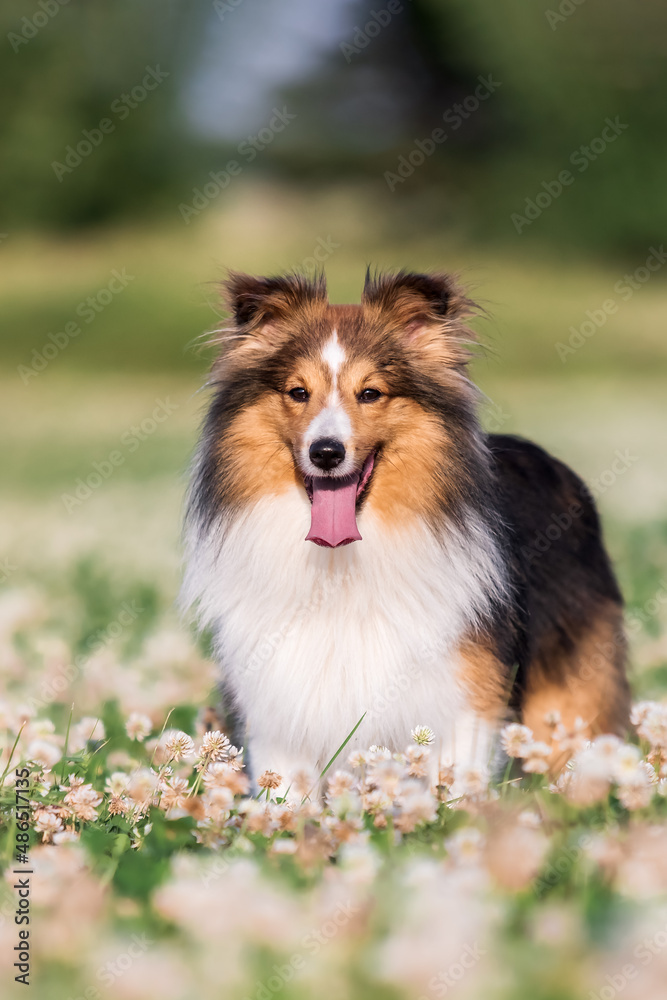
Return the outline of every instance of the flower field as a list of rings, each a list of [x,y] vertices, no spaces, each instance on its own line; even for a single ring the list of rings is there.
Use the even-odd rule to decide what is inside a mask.
[[[278,776],[265,772],[258,795],[251,794],[240,748],[231,746],[216,716],[214,666],[171,621],[157,612],[147,629],[132,597],[113,626],[74,646],[59,634],[44,594],[16,588],[7,590],[0,604],[4,699],[0,705],[2,740],[2,857],[6,872],[1,900],[0,959],[4,995],[24,995],[15,980],[22,906],[17,885],[29,879],[30,983],[36,997],[186,1000],[212,995],[226,998],[433,998],[446,996],[544,1000],[623,996],[635,1000],[662,1000],[667,967],[667,703],[639,700],[632,711],[636,734],[630,742],[600,736],[591,744],[551,716],[552,745],[536,742],[528,728],[512,723],[503,730],[504,768],[467,774],[465,793],[452,801],[448,768],[442,767],[437,791],[424,780],[433,735],[425,720],[416,720],[412,743],[399,755],[377,746],[351,755],[343,748],[322,779],[323,798],[316,791],[319,775],[303,774],[286,803],[272,797]],[[555,784],[545,772],[552,749],[573,759]],[[86,619],[82,607],[69,601],[69,630]],[[79,602],[91,609],[96,583],[88,579]]]

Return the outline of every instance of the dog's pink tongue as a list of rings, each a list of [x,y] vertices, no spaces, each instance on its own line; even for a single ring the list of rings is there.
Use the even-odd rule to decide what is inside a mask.
[[[356,520],[356,504],[359,475],[344,480],[326,479],[312,479],[311,527],[306,539],[327,547],[336,547],[361,539]]]

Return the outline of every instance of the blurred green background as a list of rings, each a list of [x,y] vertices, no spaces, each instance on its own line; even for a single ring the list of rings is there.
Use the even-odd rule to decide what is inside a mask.
[[[205,398],[199,391],[209,359],[197,340],[223,317],[217,286],[226,266],[260,273],[326,267],[332,301],[358,301],[365,265],[458,271],[486,311],[477,325],[486,349],[474,373],[486,394],[485,419],[489,428],[532,435],[583,474],[598,492],[611,544],[631,606],[641,611],[667,570],[666,380],[667,228],[667,7],[654,0],[635,5],[626,0],[495,0],[283,1],[83,0],[5,1],[0,12],[0,195],[0,401],[4,432],[0,441],[0,578],[6,586],[33,579],[57,585],[66,567],[92,557],[122,579],[150,578],[169,604],[178,584],[180,515],[186,472]],[[663,623],[648,616],[636,663],[654,672],[664,660]]]

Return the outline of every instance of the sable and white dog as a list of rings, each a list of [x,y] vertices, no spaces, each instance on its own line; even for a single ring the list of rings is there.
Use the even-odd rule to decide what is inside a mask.
[[[485,768],[492,752],[494,733],[510,711],[545,739],[545,713],[557,709],[566,725],[581,717],[591,733],[623,731],[629,714],[621,597],[603,545],[593,501],[578,476],[535,445],[513,436],[484,434],[476,415],[477,394],[466,373],[471,335],[464,322],[473,307],[448,276],[404,273],[367,277],[360,306],[329,305],[324,279],[231,277],[227,285],[234,326],[222,332],[210,382],[213,393],[194,469],[188,515],[188,564],[183,596],[214,635],[226,706],[236,721],[235,739],[247,746],[252,771],[278,770],[287,786],[297,771],[319,772],[365,712],[350,748],[379,744],[402,751],[414,726],[427,723],[438,736],[433,761]]]

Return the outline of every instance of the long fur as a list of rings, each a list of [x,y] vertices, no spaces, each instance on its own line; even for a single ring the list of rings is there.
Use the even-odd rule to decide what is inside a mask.
[[[187,564],[183,604],[196,606],[199,622],[212,630],[226,698],[238,716],[254,772],[278,769],[288,783],[299,769],[318,772],[365,712],[353,745],[380,744],[402,750],[414,725],[429,724],[438,735],[438,758],[464,768],[487,765],[494,731],[510,707],[541,732],[546,694],[569,724],[581,713],[592,731],[622,729],[627,712],[620,596],[604,549],[592,500],[576,475],[537,447],[516,438],[484,434],[476,418],[477,393],[466,372],[474,339],[465,322],[474,308],[448,275],[367,275],[361,306],[329,306],[324,278],[231,276],[227,288],[233,320],[211,374],[212,399],[194,466],[187,519]],[[331,550],[304,541],[310,517],[308,444],[324,422],[346,438],[346,464],[359,470],[367,454],[375,454],[373,474],[357,500],[357,517],[363,540]],[[561,531],[544,552],[531,548],[534,538],[560,515]],[[597,644],[605,647],[601,665],[592,682],[581,678]],[[380,389],[380,401],[365,405],[359,391],[366,384]],[[289,390],[294,383],[309,385],[307,402],[294,402]]]

